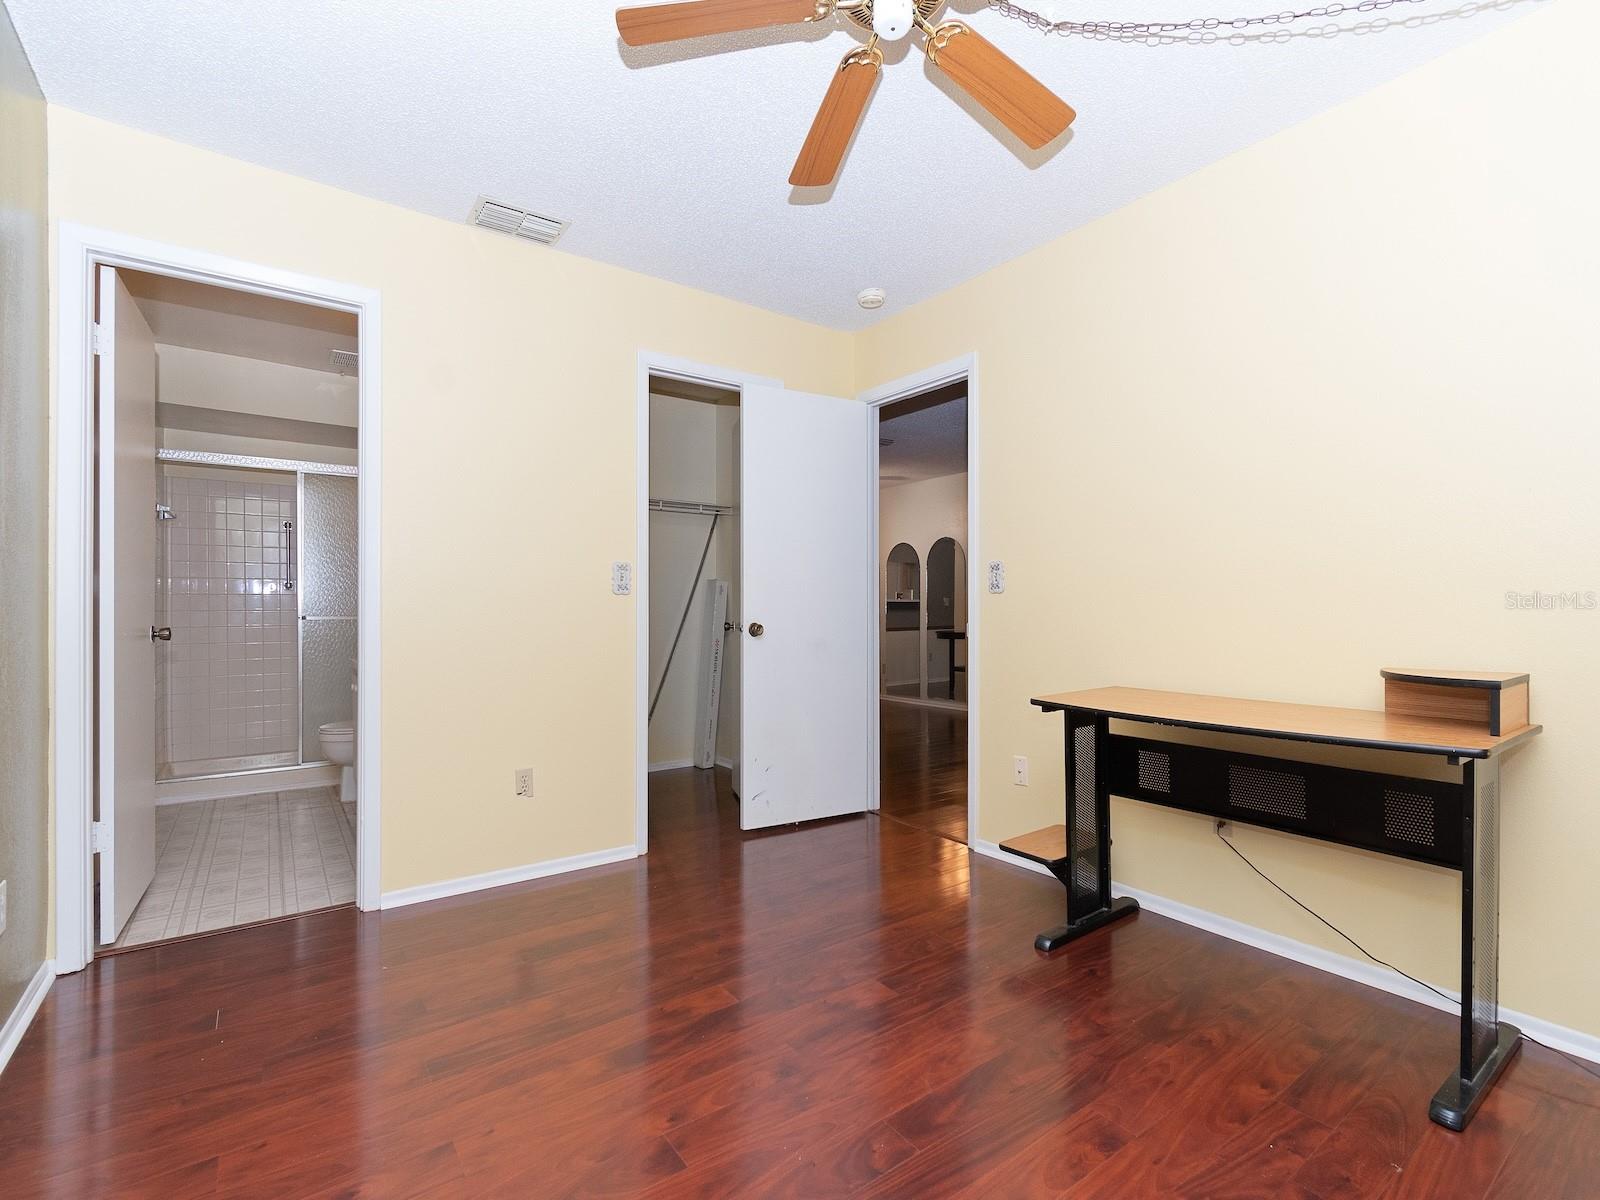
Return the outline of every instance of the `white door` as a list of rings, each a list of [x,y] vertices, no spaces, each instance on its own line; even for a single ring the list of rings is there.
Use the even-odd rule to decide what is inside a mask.
[[[874,719],[874,665],[869,662],[869,622],[874,611],[868,567],[871,470],[870,408],[856,401],[753,386],[741,398],[741,527],[742,713],[739,786],[742,828],[752,829],[864,811],[868,805],[870,732]]]
[[[98,283],[100,339],[97,360],[99,676],[98,681],[98,816],[103,825],[99,869],[99,936],[102,943],[114,942],[154,877],[155,861],[155,705],[156,515],[155,402],[156,364],[153,334],[114,268],[100,267]]]

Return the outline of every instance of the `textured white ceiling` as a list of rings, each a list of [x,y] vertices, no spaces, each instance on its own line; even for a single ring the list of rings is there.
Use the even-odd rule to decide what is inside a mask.
[[[465,220],[478,193],[573,220],[561,248],[835,327],[855,329],[936,293],[1519,16],[1539,0],[1515,0],[1464,16],[1462,0],[1427,0],[1333,23],[1369,30],[1269,44],[1144,46],[1044,36],[972,0],[948,4],[1070,102],[1080,115],[1070,135],[1039,155],[1023,150],[932,70],[909,41],[893,47],[861,132],[831,193],[795,193],[786,177],[837,62],[863,36],[848,20],[634,51],[619,44],[608,3],[440,3],[436,0],[280,0],[254,5],[180,0],[5,0],[50,102],[453,220]],[[1058,18],[1135,20],[1248,15],[1284,7],[1269,0],[1034,0]],[[854,294],[867,285],[887,288],[889,307],[873,315],[856,308]],[[507,254],[551,252],[508,240]],[[1392,23],[1371,32],[1371,15]]]
[[[886,487],[963,472],[967,469],[967,405],[964,383],[947,396],[943,390],[934,398],[939,402],[930,404],[917,399],[879,409],[879,456],[880,478]],[[885,438],[892,444],[882,445]]]

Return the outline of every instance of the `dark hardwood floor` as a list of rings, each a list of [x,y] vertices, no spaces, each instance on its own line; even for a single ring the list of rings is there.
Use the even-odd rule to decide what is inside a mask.
[[[891,702],[880,702],[880,749],[882,776],[879,805],[881,814],[964,844],[967,840],[967,719],[964,711],[929,708]]]
[[[648,858],[372,916],[343,910],[120,955],[59,981],[0,1082],[0,1197],[40,1197],[734,1197],[1439,1197],[1510,1200],[1600,1195],[1600,1083],[1539,1047],[1524,1050],[1464,1136],[1428,1124],[1427,1101],[1452,1059],[1450,1017],[1145,913],[1043,959],[1032,950],[1033,934],[1060,919],[1058,885],[897,821],[858,817],[762,835],[740,835],[726,779],[689,771],[654,777]]]

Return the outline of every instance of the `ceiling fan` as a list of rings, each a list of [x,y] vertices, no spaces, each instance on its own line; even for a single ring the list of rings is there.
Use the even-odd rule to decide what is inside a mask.
[[[848,52],[835,74],[791,173],[790,184],[802,187],[825,186],[833,181],[883,67],[879,41],[899,41],[919,29],[928,59],[1028,146],[1037,150],[1061,135],[1076,117],[1074,110],[968,25],[951,19],[935,26],[929,21],[945,0],[692,0],[620,9],[615,15],[622,42],[633,47],[702,36],[806,22],[823,22],[840,13],[871,32],[868,42]]]

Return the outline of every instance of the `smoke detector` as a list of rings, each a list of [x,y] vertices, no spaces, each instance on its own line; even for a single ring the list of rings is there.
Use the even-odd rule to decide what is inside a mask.
[[[886,293],[883,288],[872,287],[864,289],[858,293],[857,300],[860,307],[866,310],[874,310],[882,308],[886,301]]]
[[[553,245],[569,227],[570,222],[543,215],[485,198],[481,196],[473,208],[472,221],[479,226],[545,245]]]
[[[343,375],[356,375],[359,371],[359,354],[354,351],[335,349],[329,353],[330,364],[334,370]]]

